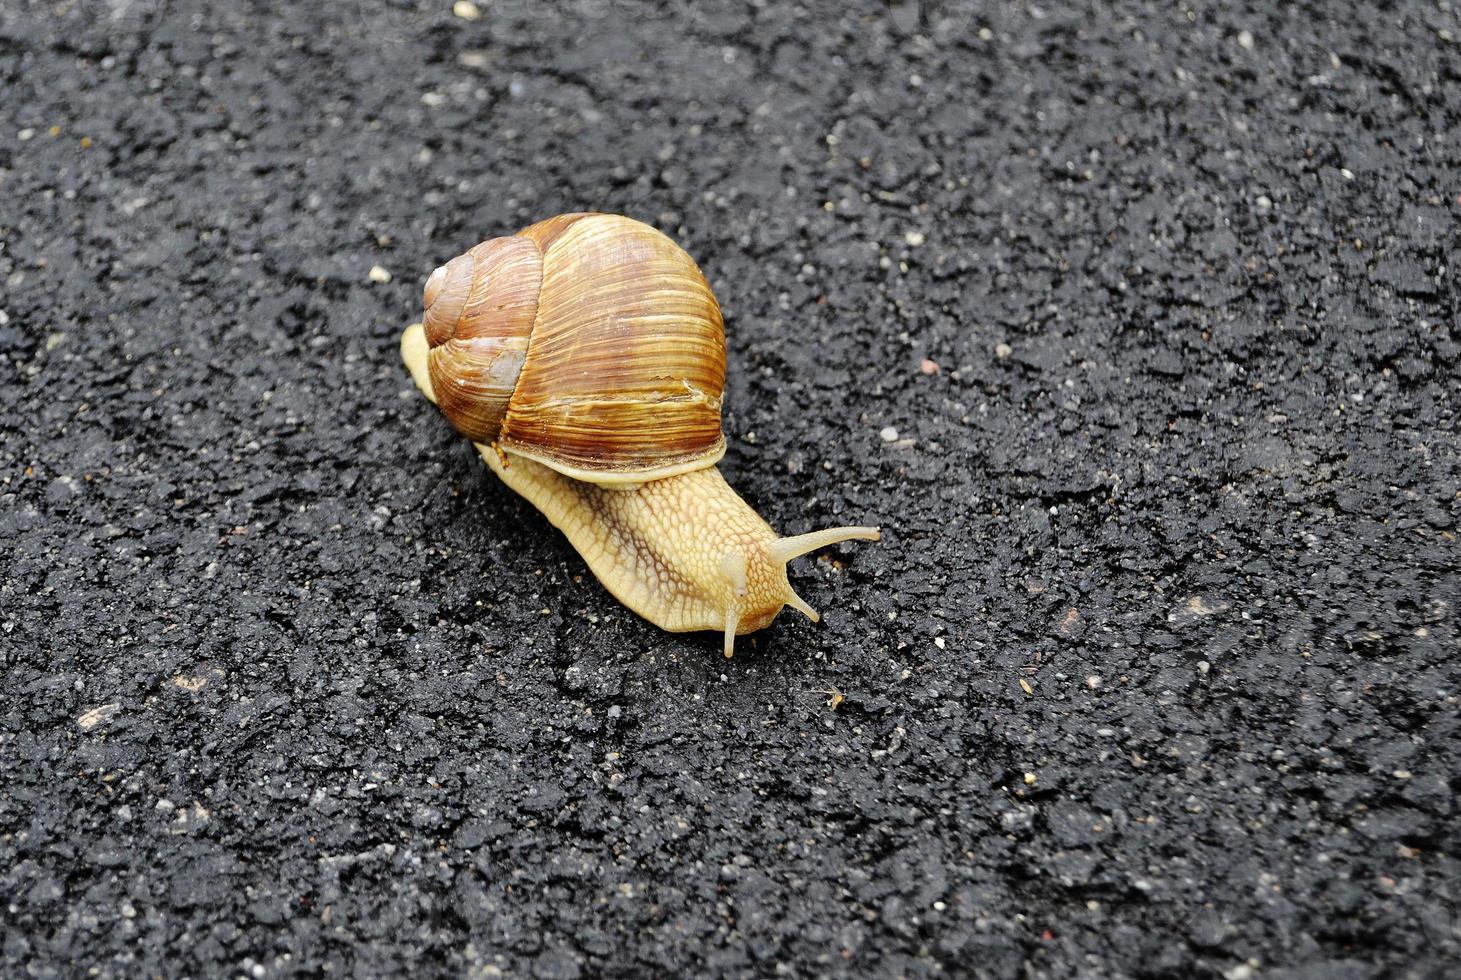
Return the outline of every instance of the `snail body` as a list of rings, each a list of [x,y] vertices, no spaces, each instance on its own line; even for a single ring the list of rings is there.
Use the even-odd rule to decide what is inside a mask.
[[[418,387],[477,448],[494,473],[559,527],[607,590],[629,608],[666,631],[723,630],[725,656],[732,655],[735,636],[765,628],[786,604],[817,620],[819,615],[790,587],[785,570],[789,559],[846,539],[878,540],[877,527],[843,527],[783,539],[727,485],[715,466],[726,450],[719,415],[725,376],[725,342],[720,308],[694,261],[660,231],[622,216],[589,213],[558,216],[481,244],[435,271],[426,283],[424,323],[408,326],[401,343],[402,357]]]

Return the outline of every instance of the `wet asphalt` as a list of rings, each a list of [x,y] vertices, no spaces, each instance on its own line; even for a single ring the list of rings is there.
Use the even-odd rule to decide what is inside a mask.
[[[304,4],[0,2],[0,939],[0,975],[20,977],[699,976],[1364,978],[1447,976],[1461,959],[1460,385],[1457,268],[1461,263],[1461,18],[1454,3],[636,3],[608,0]],[[619,211],[660,226],[700,261],[727,314],[726,479],[784,534],[840,523],[880,523],[883,542],[840,545],[793,564],[792,584],[826,615],[816,626],[789,613],[723,661],[717,636],[664,634],[615,603],[558,533],[495,479],[413,388],[394,351],[431,268],[478,241],[557,212]]]

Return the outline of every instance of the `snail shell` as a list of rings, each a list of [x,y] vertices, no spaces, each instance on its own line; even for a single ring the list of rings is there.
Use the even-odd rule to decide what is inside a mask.
[[[615,214],[569,214],[541,221],[511,236],[486,241],[432,273],[424,292],[429,373],[440,407],[450,422],[473,441],[540,462],[565,475],[601,484],[640,483],[713,465],[725,454],[719,411],[725,380],[725,345],[722,315],[709,286],[693,260],[668,237],[647,225]]]

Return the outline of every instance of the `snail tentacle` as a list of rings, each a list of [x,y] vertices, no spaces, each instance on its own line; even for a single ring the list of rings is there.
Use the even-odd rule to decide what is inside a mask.
[[[851,540],[863,540],[876,541],[880,539],[880,531],[878,527],[858,526],[845,526],[825,529],[795,536],[779,538],[769,546],[768,552],[773,559],[783,563],[840,542]]]
[[[785,604],[801,613],[814,623],[821,621],[819,613],[792,589],[788,588]]]
[[[738,615],[734,602],[727,607],[724,629],[724,644],[723,651],[726,659],[732,659],[734,652],[734,645],[738,620]]]

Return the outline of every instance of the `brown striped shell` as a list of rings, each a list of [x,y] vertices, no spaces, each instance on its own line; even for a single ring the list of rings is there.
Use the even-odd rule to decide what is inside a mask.
[[[424,293],[429,376],[441,409],[452,424],[475,442],[534,459],[570,477],[601,484],[641,483],[713,465],[725,454],[719,411],[725,378],[725,346],[722,316],[708,284],[693,260],[668,237],[647,225],[616,214],[581,213],[557,216],[532,225],[511,236],[485,241],[433,272]]]

